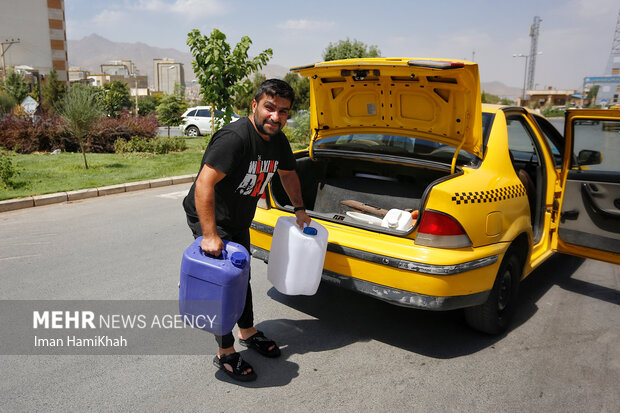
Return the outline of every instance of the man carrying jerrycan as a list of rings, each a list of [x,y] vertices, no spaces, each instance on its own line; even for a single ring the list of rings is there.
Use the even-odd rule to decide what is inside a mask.
[[[250,246],[249,230],[258,201],[272,177],[277,172],[294,207],[297,225],[303,229],[304,224],[309,225],[311,220],[304,209],[299,179],[295,170],[295,159],[287,139],[281,129],[286,123],[290,108],[295,98],[294,92],[288,83],[277,79],[269,79],[259,86],[252,104],[252,114],[225,126],[214,135],[205,151],[198,176],[183,203],[189,226],[195,238],[202,236],[201,249],[208,254],[219,256],[224,246],[222,239],[242,244],[249,252]],[[257,350],[262,355],[268,357],[278,357],[281,351],[275,342],[267,338],[253,326],[252,296],[248,278],[247,295],[243,312],[237,323],[239,330],[238,334],[241,345]],[[235,380],[250,381],[257,379],[256,372],[235,350],[232,332],[222,336],[215,336],[219,348],[213,364]]]

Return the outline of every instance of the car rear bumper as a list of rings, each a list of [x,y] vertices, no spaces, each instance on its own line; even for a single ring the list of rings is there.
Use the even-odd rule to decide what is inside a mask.
[[[396,305],[413,308],[436,311],[445,311],[474,306],[484,303],[487,299],[490,291],[486,291],[467,295],[440,297],[416,293],[399,289],[393,288],[333,272],[328,270],[324,270],[322,276],[322,280],[332,283],[344,288],[376,298]],[[251,250],[252,256],[267,262],[269,254],[267,250],[252,245]]]
[[[463,262],[447,265],[438,265],[413,261],[374,253],[344,246],[336,243],[328,243],[323,279],[349,289],[402,306],[431,310],[449,310],[473,306],[484,303],[492,287],[499,263],[500,255],[496,253]],[[269,254],[269,247],[274,227],[254,221],[251,226],[252,244],[252,255],[267,262]]]

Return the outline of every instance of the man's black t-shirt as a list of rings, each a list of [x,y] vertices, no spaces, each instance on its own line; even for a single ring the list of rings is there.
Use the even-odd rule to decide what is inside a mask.
[[[215,214],[216,224],[232,232],[248,229],[254,216],[257,203],[277,169],[288,170],[295,170],[295,160],[286,136],[281,132],[266,141],[258,134],[250,120],[246,117],[225,126],[216,133],[208,144],[203,157],[199,174],[205,163],[227,175],[215,185]],[[187,215],[196,221],[198,217],[194,201],[195,181],[183,202],[183,205]]]

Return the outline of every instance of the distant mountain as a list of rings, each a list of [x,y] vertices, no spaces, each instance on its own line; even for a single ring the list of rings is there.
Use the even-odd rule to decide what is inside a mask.
[[[113,42],[94,33],[80,40],[68,40],[68,58],[70,67],[79,67],[84,70],[88,70],[93,74],[100,73],[100,65],[113,60],[130,60],[135,64],[141,75],[148,75],[149,86],[153,88],[153,58],[170,58],[184,64],[186,82],[195,79],[191,63],[192,59],[191,53],[169,48],[158,48],[139,42],[133,43]],[[277,65],[266,65],[261,72],[265,74],[268,78],[273,77],[282,78],[288,72],[288,68]]]
[[[195,78],[191,64],[192,58],[191,54],[171,48],[159,48],[139,42],[133,43],[113,42],[94,33],[80,40],[68,40],[68,58],[70,67],[79,67],[92,73],[90,74],[100,73],[100,65],[113,60],[131,60],[142,75],[147,75],[150,87],[153,87],[153,58],[170,58],[184,64],[185,76],[186,81],[190,81]],[[507,86],[500,82],[483,82],[480,90],[496,95],[514,100],[521,95],[521,89]],[[289,69],[283,66],[268,63],[261,71],[268,78],[283,78]]]
[[[516,100],[522,93],[522,88],[511,87],[497,81],[492,82],[481,82],[481,91],[493,94],[503,98],[507,98],[511,100]]]

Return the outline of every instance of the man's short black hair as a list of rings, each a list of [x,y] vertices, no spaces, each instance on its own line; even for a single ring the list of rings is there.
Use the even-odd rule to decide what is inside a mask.
[[[292,106],[295,99],[295,95],[294,91],[290,85],[286,82],[282,80],[278,79],[268,79],[261,84],[257,90],[254,99],[256,100],[257,104],[265,94],[271,97],[278,96],[285,99],[290,100]]]

